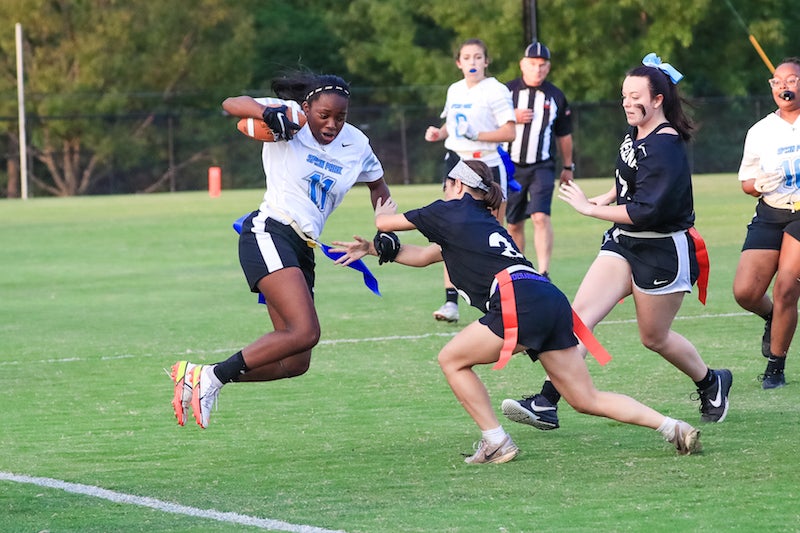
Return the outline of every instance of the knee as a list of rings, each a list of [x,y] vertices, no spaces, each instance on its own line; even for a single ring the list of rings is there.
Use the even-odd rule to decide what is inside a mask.
[[[775,284],[773,288],[773,298],[774,304],[778,306],[789,307],[796,306],[799,298],[800,298],[800,280],[792,276],[791,279],[780,277],[776,278]]]
[[[458,359],[456,353],[450,350],[443,349],[438,355],[438,364],[445,375],[447,375],[458,370],[463,366]]]
[[[531,217],[534,226],[539,227],[547,226],[546,225],[549,220],[549,216],[544,213],[538,212],[532,214]]]
[[[279,363],[284,373],[284,377],[291,378],[303,375],[308,371],[310,367],[311,352],[310,350],[305,353],[281,360]]]
[[[582,414],[594,414],[593,404],[591,398],[590,394],[580,394],[580,395],[571,397],[568,402],[573,409],[578,412]]]
[[[735,300],[739,306],[745,309],[749,309],[756,305],[761,298],[761,294],[755,294],[751,287],[738,285],[734,285],[733,292]]]
[[[659,353],[663,347],[666,340],[666,336],[664,335],[647,333],[648,332],[641,332],[640,335],[640,340],[644,347],[654,352]]]
[[[295,347],[298,352],[305,351],[309,351],[317,345],[321,336],[319,324],[316,322],[308,323],[291,330],[294,339]]]

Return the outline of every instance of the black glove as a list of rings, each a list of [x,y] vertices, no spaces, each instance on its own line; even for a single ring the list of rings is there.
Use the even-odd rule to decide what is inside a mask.
[[[373,244],[378,255],[380,265],[386,262],[394,262],[400,250],[401,245],[398,236],[393,232],[384,232],[378,231],[373,240]]]
[[[301,129],[301,126],[289,120],[286,114],[287,110],[287,105],[282,105],[278,107],[267,107],[264,111],[262,115],[263,120],[272,131],[276,141],[285,140],[287,141],[292,139],[295,131]]]

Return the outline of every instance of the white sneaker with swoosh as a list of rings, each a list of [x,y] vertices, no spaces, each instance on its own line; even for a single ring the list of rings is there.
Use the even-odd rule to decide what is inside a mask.
[[[483,440],[478,443],[477,449],[474,454],[465,458],[465,462],[469,464],[504,463],[512,460],[519,453],[519,449],[512,440],[510,435],[506,435],[504,439],[500,444],[492,445]]]

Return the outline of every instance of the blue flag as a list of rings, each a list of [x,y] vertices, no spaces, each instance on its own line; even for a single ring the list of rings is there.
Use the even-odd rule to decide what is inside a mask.
[[[346,266],[362,273],[364,284],[376,295],[381,296],[378,285],[378,281],[361,259],[351,263]],[[335,253],[330,251],[331,247],[322,243],[318,243],[323,251],[324,255],[334,261],[344,255],[344,253]],[[250,214],[248,213],[233,222],[233,228],[237,233],[241,233],[244,221]],[[266,303],[262,294],[259,293],[258,303],[264,304]]]

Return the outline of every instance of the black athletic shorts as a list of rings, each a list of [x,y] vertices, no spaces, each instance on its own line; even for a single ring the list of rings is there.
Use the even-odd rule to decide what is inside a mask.
[[[774,208],[759,200],[756,209],[756,213],[747,228],[747,232],[742,251],[751,249],[780,250],[784,232],[800,241],[800,212],[794,212],[790,210]]]
[[[550,282],[526,279],[512,281],[516,303],[518,326],[518,343],[528,348],[527,352],[534,361],[541,352],[566,349],[579,344],[573,332],[572,309],[565,295]],[[498,290],[490,297],[488,313],[480,318],[479,322],[485,325],[500,338],[504,338],[504,330],[501,307],[500,291]]]
[[[255,211],[244,220],[239,240],[239,253],[240,263],[251,291],[255,293],[259,292],[257,285],[260,280],[269,274],[288,267],[297,267],[301,269],[312,296],[315,279],[315,266],[314,249],[294,231],[292,227],[269,218],[258,217],[259,212]]]
[[[547,215],[551,214],[552,199],[555,187],[555,173],[553,161],[528,165],[515,165],[514,179],[521,185],[521,191],[509,192],[506,215],[507,221],[512,224],[523,222],[534,213],[543,213]]]
[[[633,283],[642,292],[655,295],[682,292],[691,292],[692,286],[699,276],[700,271],[694,243],[686,231],[666,235],[643,232],[625,234],[615,229],[605,232],[600,255],[616,255],[625,259],[631,268]]]

